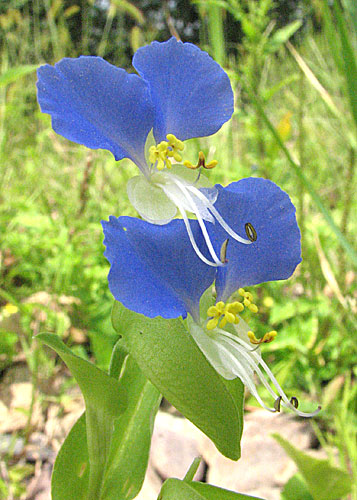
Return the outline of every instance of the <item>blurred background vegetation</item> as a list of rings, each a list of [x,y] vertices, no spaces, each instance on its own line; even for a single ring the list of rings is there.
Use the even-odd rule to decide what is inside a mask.
[[[41,114],[36,101],[36,66],[83,54],[98,55],[132,72],[131,58],[137,48],[154,40],[164,41],[173,35],[206,49],[229,73],[236,98],[234,118],[214,137],[186,142],[186,157],[193,162],[201,148],[209,159],[218,159],[219,167],[209,173],[211,180],[225,184],[245,176],[261,176],[272,179],[288,192],[296,206],[302,235],[303,261],[290,281],[255,287],[261,314],[251,320],[258,335],[273,327],[280,332],[276,341],[263,349],[266,357],[287,392],[301,397],[307,410],[321,403],[324,409],[314,423],[317,439],[327,450],[338,449],[340,466],[357,479],[356,416],[356,318],[357,304],[355,235],[357,231],[355,188],[357,102],[356,67],[357,3],[353,0],[330,3],[324,0],[170,0],[166,1],[86,0],[0,0],[0,46],[1,53],[0,104],[0,382],[10,368],[26,362],[32,381],[32,404],[27,416],[27,426],[19,432],[28,440],[33,430],[32,409],[37,401],[46,406],[46,395],[40,390],[42,381],[53,380],[57,367],[55,359],[32,339],[40,331],[52,331],[64,338],[77,354],[94,360],[105,369],[116,337],[110,322],[112,299],[107,286],[108,263],[104,260],[100,220],[113,215],[135,215],[126,195],[126,182],[135,172],[135,167],[125,160],[117,164],[108,151],[89,151],[56,135],[51,128],[49,116]],[[0,498],[6,498],[6,485],[0,477]],[[13,468],[10,452],[5,460]],[[18,474],[19,489],[23,476]]]

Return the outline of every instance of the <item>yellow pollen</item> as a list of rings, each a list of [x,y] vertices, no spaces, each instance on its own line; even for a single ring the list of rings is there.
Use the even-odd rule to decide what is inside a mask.
[[[254,332],[250,331],[247,334],[251,343],[255,345],[259,345],[263,343],[269,343],[273,341],[277,335],[277,332],[275,330],[265,333],[263,337],[259,339],[255,336]]]
[[[218,161],[214,160],[208,163],[206,163],[204,153],[200,150],[198,157],[198,161],[197,165],[193,165],[192,163],[188,161],[184,161],[182,164],[188,168],[193,169],[197,169],[201,167],[205,168],[206,169],[211,169],[215,167],[218,163]]]
[[[165,167],[171,170],[172,164],[170,158],[174,158],[175,161],[180,162],[182,161],[182,157],[178,152],[183,150],[184,146],[183,142],[178,139],[172,134],[166,134],[167,141],[161,141],[158,145],[149,147],[149,160],[152,164],[156,164],[156,169],[162,171]]]
[[[239,318],[238,313],[243,312],[244,308],[243,304],[237,301],[235,302],[225,304],[223,301],[219,301],[216,305],[210,307],[207,311],[207,315],[210,319],[208,321],[206,326],[209,331],[217,327],[219,323],[222,328],[228,323],[235,324],[239,324]]]
[[[252,303],[254,299],[252,294],[251,293],[246,291],[242,288],[238,289],[238,293],[243,299],[243,305],[251,311],[251,312],[256,313],[258,312],[258,308],[256,304]]]

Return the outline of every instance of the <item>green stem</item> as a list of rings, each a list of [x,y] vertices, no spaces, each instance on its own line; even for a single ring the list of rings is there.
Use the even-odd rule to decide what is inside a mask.
[[[223,25],[223,11],[221,7],[216,5],[211,4],[207,6],[208,14],[208,19],[209,37],[210,43],[212,50],[212,54],[214,58],[221,66],[225,66],[225,45]]]
[[[112,7],[109,7],[107,16],[105,24],[103,31],[102,37],[99,44],[97,52],[98,57],[99,56],[104,56],[107,44],[109,33],[111,29],[114,17],[114,14],[111,8]]]

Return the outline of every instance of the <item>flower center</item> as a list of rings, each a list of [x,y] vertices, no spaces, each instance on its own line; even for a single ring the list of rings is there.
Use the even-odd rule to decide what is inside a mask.
[[[253,301],[253,295],[242,288],[240,288],[237,293],[242,297],[243,301],[241,302],[237,301],[224,303],[223,301],[216,302],[216,305],[210,307],[207,311],[207,316],[210,318],[205,326],[209,330],[215,329],[218,325],[223,328],[227,323],[238,324],[240,320],[238,314],[244,311],[245,307],[254,313],[258,313],[258,306]],[[258,344],[264,342],[257,339],[254,334],[251,330],[248,334],[249,338],[252,337],[251,343]],[[267,340],[263,341],[266,343]]]
[[[220,267],[227,263],[226,254],[228,239],[222,244],[220,255],[215,250],[206,226],[207,221],[213,223],[218,222],[231,238],[243,244],[250,244],[256,241],[256,231],[249,222],[245,226],[246,238],[239,235],[228,225],[214,205],[217,198],[218,192],[201,173],[201,167],[208,169],[214,168],[218,163],[215,159],[206,164],[205,156],[201,150],[199,153],[197,166],[187,161],[182,162],[182,157],[180,153],[184,150],[184,143],[172,134],[167,134],[166,140],[153,145],[154,138],[152,132],[148,136],[146,144],[146,155],[148,167],[143,176],[138,176],[129,180],[127,187],[128,195],[132,204],[143,218],[151,223],[162,225],[171,221],[176,215],[178,210],[182,217],[192,246],[198,257],[209,266]],[[206,257],[202,252],[194,236],[189,217],[190,213],[194,215],[199,225],[208,253]],[[175,159],[176,165],[172,164]],[[197,170],[197,174],[193,171]]]
[[[178,139],[172,134],[166,135],[167,141],[161,141],[158,145],[149,147],[149,160],[151,164],[156,165],[157,170],[162,171],[165,167],[170,170],[172,167],[171,158],[174,158],[177,162],[181,162],[182,158],[178,151],[184,151],[184,146],[183,142]]]

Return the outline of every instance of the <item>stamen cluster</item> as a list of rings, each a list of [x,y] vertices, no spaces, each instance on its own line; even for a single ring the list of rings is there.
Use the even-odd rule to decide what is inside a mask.
[[[222,301],[220,301],[215,305],[210,307],[207,312],[207,316],[210,318],[207,323],[206,327],[208,330],[212,330],[217,327],[219,322],[222,329],[227,323],[236,324],[240,323],[238,313],[242,313],[246,306],[252,313],[258,313],[258,306],[253,301],[253,295],[242,288],[238,290],[239,295],[243,298],[243,302],[236,301],[226,304]],[[253,332],[251,332],[255,341],[256,339]],[[261,343],[259,342],[252,342],[253,343]]]
[[[155,146],[151,146],[149,150],[149,161],[154,165],[156,162],[156,168],[160,171],[165,168],[171,169],[172,166],[170,158],[174,158],[177,162],[181,162],[182,158],[178,151],[183,151],[184,147],[183,142],[178,139],[172,134],[166,134],[167,141],[162,141]]]
[[[251,312],[256,313],[258,312],[258,308],[256,304],[254,304],[253,299],[253,295],[249,292],[245,291],[243,288],[239,288],[238,292],[241,297],[243,297],[243,302],[244,306],[248,308]]]
[[[240,319],[238,314],[244,311],[245,307],[254,313],[258,313],[258,306],[253,301],[253,296],[250,292],[246,291],[242,288],[240,288],[237,293],[243,298],[243,302],[237,301],[225,304],[223,301],[218,301],[216,305],[210,307],[207,311],[207,316],[210,318],[205,326],[209,330],[213,330],[219,325],[220,328],[224,328],[227,323],[238,324]],[[268,332],[261,338],[256,337],[253,331],[249,330],[247,335],[251,343],[258,346],[264,343],[270,343],[277,337],[277,331],[273,330]]]
[[[237,301],[230,303],[225,304],[223,301],[218,301],[216,305],[209,307],[207,313],[208,317],[212,317],[208,321],[206,326],[208,330],[212,330],[217,327],[217,326],[220,321],[220,327],[224,327],[228,323],[239,324],[239,318],[238,314],[244,310],[244,305],[240,302]]]

